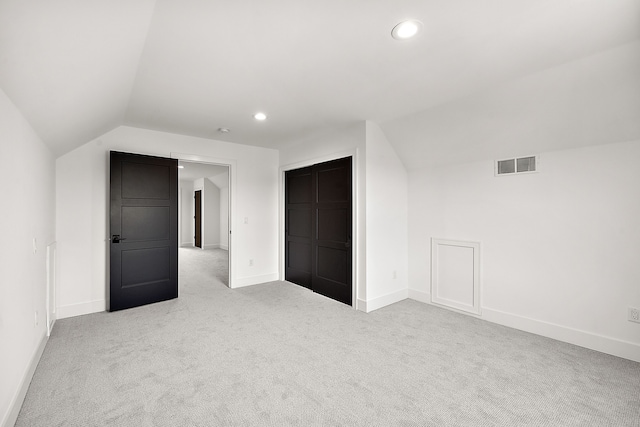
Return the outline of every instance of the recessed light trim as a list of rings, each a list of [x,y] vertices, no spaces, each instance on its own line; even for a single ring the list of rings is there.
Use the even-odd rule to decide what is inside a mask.
[[[392,30],[391,34],[394,39],[399,40],[407,40],[412,38],[416,36],[421,30],[423,26],[422,22],[418,20],[407,20],[397,24]]]
[[[257,121],[262,121],[266,120],[267,117],[265,113],[259,112],[253,115],[254,119],[259,120]]]
[[[229,133],[230,131],[230,129],[221,127],[222,128],[217,128],[218,132],[223,133]]]

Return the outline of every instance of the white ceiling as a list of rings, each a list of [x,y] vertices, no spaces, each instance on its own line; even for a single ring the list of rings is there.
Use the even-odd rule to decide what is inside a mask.
[[[391,124],[493,86],[640,39],[640,0],[324,0],[318,3],[289,0],[0,0],[0,85],[56,155],[63,154],[122,124],[272,148],[281,148],[306,135],[362,120]],[[407,18],[416,18],[424,22],[424,32],[415,40],[399,42],[389,36],[394,25]],[[270,116],[266,122],[256,122],[251,115],[262,110]],[[232,129],[227,135],[216,131],[221,126]],[[416,120],[406,120],[402,126],[408,126]]]

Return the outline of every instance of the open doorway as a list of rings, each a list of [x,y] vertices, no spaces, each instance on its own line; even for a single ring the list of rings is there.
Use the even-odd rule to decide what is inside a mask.
[[[181,263],[204,273],[213,281],[219,281],[228,287],[230,283],[230,262],[229,258],[230,242],[230,224],[229,220],[230,204],[230,165],[222,165],[179,160],[178,176],[179,184],[178,235],[180,250]]]

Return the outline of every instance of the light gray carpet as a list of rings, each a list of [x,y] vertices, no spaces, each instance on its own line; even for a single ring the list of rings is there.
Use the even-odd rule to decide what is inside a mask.
[[[37,370],[16,425],[21,426],[484,426],[640,426],[640,364],[503,327],[407,299],[367,315],[291,284],[280,282],[232,290],[224,286],[207,265],[207,251],[180,249],[181,291],[179,299],[115,313],[102,313],[58,321]]]

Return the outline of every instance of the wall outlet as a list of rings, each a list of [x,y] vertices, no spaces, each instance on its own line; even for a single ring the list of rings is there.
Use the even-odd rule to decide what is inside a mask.
[[[397,271],[395,270],[393,270],[392,278],[395,279],[397,279]]]
[[[249,259],[249,266],[253,266],[254,264],[254,263],[253,259]]]
[[[38,326],[39,322],[38,315],[38,311],[35,311],[35,318],[34,320],[35,326]]]
[[[628,320],[632,322],[635,322],[640,323],[640,309],[636,308],[629,307],[628,310]]]

